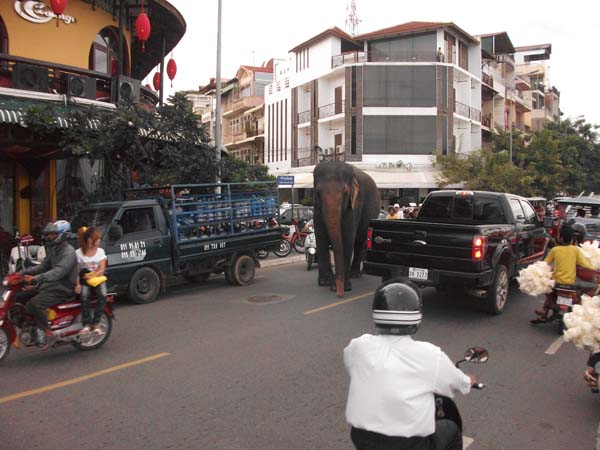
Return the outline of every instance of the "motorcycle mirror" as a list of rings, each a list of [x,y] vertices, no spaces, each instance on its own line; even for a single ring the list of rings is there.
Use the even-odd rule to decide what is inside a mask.
[[[489,355],[487,350],[481,347],[470,347],[465,353],[464,359],[468,362],[473,363],[485,363],[489,360]]]

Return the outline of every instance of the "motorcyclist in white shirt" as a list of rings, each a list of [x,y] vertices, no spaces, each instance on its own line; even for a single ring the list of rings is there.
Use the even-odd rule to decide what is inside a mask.
[[[429,343],[413,340],[412,336],[417,332],[422,318],[422,302],[418,288],[410,282],[401,282],[393,280],[376,289],[373,304],[373,319],[379,335],[366,334],[352,340],[344,351],[344,363],[351,378],[345,417],[351,426],[351,439],[358,450],[388,449],[401,450],[462,450],[462,434],[457,424],[449,420],[435,420],[435,407],[434,394],[452,397],[457,393],[468,394],[476,378],[461,372],[441,349]]]

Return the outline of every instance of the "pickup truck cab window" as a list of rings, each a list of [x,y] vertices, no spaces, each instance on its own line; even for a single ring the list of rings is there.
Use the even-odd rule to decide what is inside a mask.
[[[520,203],[518,199],[514,198],[513,198],[508,201],[512,210],[515,220],[521,220],[521,221],[525,219],[525,215]]]
[[[531,205],[524,201],[521,201],[521,205],[525,214],[525,223],[530,224],[535,224],[538,222],[537,215],[535,211]]]
[[[119,222],[123,230],[123,235],[142,232],[152,231],[157,229],[156,219],[153,207],[146,207],[144,208],[138,208],[125,210]]]
[[[425,205],[419,216],[422,219],[426,218],[433,219],[453,219],[461,221],[469,221],[492,223],[503,223],[506,219],[499,201],[495,198],[478,197],[452,196],[440,196],[438,197],[431,197]]]

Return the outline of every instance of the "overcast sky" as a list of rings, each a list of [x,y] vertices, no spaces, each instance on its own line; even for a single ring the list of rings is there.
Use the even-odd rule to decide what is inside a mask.
[[[437,0],[356,0],[359,20],[359,34],[411,21],[453,22],[472,35],[506,31],[515,46],[552,43],[550,83],[561,91],[561,109],[566,117],[584,115],[589,122],[600,124],[600,54],[592,52],[593,44],[597,47],[600,36],[600,7],[595,0],[547,1],[538,2],[521,0],[471,1],[452,2]],[[288,51],[298,44],[334,25],[344,30],[347,0],[222,0],[223,7],[222,34],[222,78],[232,78],[240,65],[259,65],[271,58],[287,58]],[[176,90],[196,89],[216,74],[217,0],[169,0],[183,15],[187,23],[187,32],[174,51],[178,71],[172,92]]]

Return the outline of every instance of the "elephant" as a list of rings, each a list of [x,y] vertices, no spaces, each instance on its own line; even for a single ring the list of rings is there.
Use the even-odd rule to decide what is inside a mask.
[[[314,215],[313,220],[317,245],[317,257],[319,270],[318,281],[319,286],[331,286],[331,290],[335,290],[338,297],[343,297],[345,291],[351,291],[350,277],[360,276],[362,262],[366,256],[368,227],[371,219],[377,218],[380,210],[380,198],[378,189],[372,178],[361,170],[347,163],[338,161],[323,161],[316,166],[313,172],[314,182]],[[332,271],[329,254],[330,246],[334,252],[335,272],[335,280]]]

